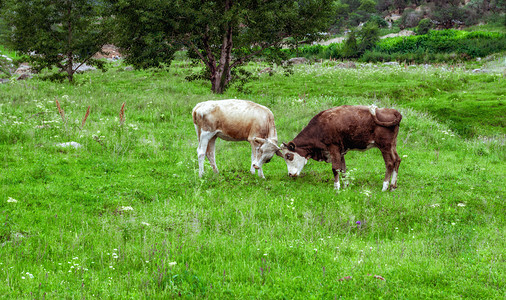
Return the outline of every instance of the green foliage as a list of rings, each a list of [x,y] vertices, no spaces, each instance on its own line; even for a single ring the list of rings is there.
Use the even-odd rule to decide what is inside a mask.
[[[437,23],[439,27],[445,29],[449,29],[459,25],[455,22],[464,19],[465,9],[459,5],[460,1],[456,1],[440,1],[440,6],[431,13],[430,18]]]
[[[362,28],[359,32],[360,39],[359,48],[359,55],[363,54],[366,50],[373,48],[380,39],[379,36],[379,31],[378,27],[375,23],[367,22]]]
[[[430,30],[432,27],[432,23],[430,19],[425,18],[425,19],[420,20],[417,27],[416,26],[415,33],[418,35],[423,35],[428,34]]]
[[[385,20],[385,19],[378,15],[374,14],[372,14],[368,22],[370,23],[377,24],[375,25],[379,28],[386,28],[388,27],[388,23]]]
[[[352,31],[348,35],[347,39],[345,40],[344,45],[342,49],[342,57],[347,58],[355,58],[360,56],[359,47],[357,40],[356,33]]]
[[[474,57],[485,56],[506,49],[506,34],[487,32],[469,32],[454,30],[445,30],[443,31],[430,31],[427,35],[422,35],[403,37],[398,37],[381,40],[376,46],[375,50],[389,54],[400,53],[398,54],[411,53],[423,54],[426,53],[454,53],[466,55],[472,58]]]
[[[378,62],[391,60],[418,63],[429,63],[433,62],[440,63],[466,61],[478,57],[483,57],[506,50],[506,33],[475,31],[470,32],[454,30],[448,30],[430,31],[424,35],[396,37],[379,40],[377,28],[368,23],[361,31],[351,33],[343,44],[332,44],[327,46],[317,45],[306,46],[297,49],[297,56],[304,56],[308,58],[328,59],[333,58],[356,58],[362,61]],[[283,50],[290,55],[295,56],[295,50]]]
[[[114,4],[113,9],[116,21],[114,22],[115,30],[115,35],[114,42],[116,46],[120,47],[125,55],[125,62],[137,68],[149,68],[154,67],[161,68],[169,64],[172,60],[176,51],[182,45],[170,43],[167,37],[169,33],[175,30],[170,19],[174,19],[177,10],[171,9],[174,5],[169,1],[138,1],[110,1]]]
[[[211,83],[211,90],[215,93],[223,93],[230,85],[234,77],[231,72],[256,57],[264,55],[263,51],[267,49],[280,48],[289,36],[296,43],[303,42],[311,42],[321,37],[321,33],[328,28],[329,18],[332,14],[332,2],[327,0],[295,1],[269,1],[265,2],[251,1],[234,2],[212,1],[160,1],[156,0],[146,1],[133,1],[129,2],[110,0],[116,23],[117,39],[118,43],[129,56],[128,61],[138,67],[153,67],[161,64],[170,65],[175,50],[184,45],[191,58],[200,60],[206,68],[205,75]],[[270,50],[271,55],[282,52]]]
[[[33,69],[40,71],[44,69],[52,70],[55,66],[62,72],[66,73],[68,80],[72,81],[77,68],[80,64],[85,62],[101,67],[100,62],[90,59],[94,54],[101,50],[102,46],[109,41],[109,26],[100,1],[91,2],[87,0],[68,1],[64,0],[53,1],[47,0],[13,1],[9,0],[5,2],[6,8],[2,10],[2,15],[12,31],[9,35],[10,48],[28,56]]]
[[[421,20],[423,16],[423,12],[419,12],[412,9],[405,9],[403,13],[401,18],[399,22],[399,27],[402,29],[415,27]]]

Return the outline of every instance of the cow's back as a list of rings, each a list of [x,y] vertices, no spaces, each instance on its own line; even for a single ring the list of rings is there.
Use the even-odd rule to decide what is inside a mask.
[[[305,135],[316,137],[325,145],[338,144],[348,149],[365,149],[370,147],[371,142],[375,142],[383,136],[388,135],[396,134],[399,126],[385,127],[376,124],[370,110],[370,106],[353,106],[345,105],[328,109],[317,114],[309,123],[304,131],[308,131]],[[382,111],[385,109],[378,109],[381,113],[382,119],[388,119],[388,115],[391,111]]]
[[[269,136],[270,127],[274,127],[274,118],[272,112],[266,107],[250,101],[230,99],[228,100],[212,100],[200,103],[195,106],[192,113],[194,123],[203,130],[213,132],[218,131],[221,138],[233,140],[247,140],[251,133],[264,138]]]

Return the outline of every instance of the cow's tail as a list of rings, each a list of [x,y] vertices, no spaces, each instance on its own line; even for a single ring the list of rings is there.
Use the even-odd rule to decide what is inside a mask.
[[[393,110],[394,115],[395,119],[391,121],[380,121],[376,115],[376,111],[378,107],[375,105],[370,105],[369,108],[371,114],[376,124],[383,127],[390,127],[399,125],[402,119],[402,115],[396,110]]]

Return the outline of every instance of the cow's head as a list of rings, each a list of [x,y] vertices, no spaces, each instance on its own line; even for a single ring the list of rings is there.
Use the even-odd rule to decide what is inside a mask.
[[[288,173],[289,177],[294,177],[298,176],[307,162],[306,157],[300,155],[296,150],[296,146],[292,141],[287,144],[283,143],[281,147],[281,153],[287,165]]]
[[[272,140],[268,138],[265,139],[256,137],[254,140],[254,147],[256,148],[255,155],[253,159],[253,167],[259,170],[264,163],[269,163],[272,158],[275,154],[281,156],[280,149],[277,145],[277,140]]]

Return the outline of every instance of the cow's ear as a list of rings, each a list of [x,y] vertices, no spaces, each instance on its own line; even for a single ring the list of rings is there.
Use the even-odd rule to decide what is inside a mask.
[[[288,150],[292,151],[296,151],[295,150],[296,145],[292,142],[288,142],[290,143],[287,145]]]

